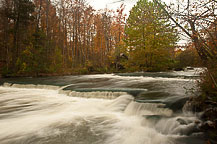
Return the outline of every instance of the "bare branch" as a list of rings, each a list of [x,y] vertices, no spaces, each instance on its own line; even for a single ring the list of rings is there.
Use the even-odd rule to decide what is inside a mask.
[[[191,34],[177,22],[176,21],[168,12],[160,2],[157,1],[159,0],[154,0],[161,8],[173,22],[180,28],[191,38],[192,38]]]

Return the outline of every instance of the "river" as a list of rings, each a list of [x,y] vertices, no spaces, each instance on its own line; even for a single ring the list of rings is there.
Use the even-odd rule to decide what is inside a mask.
[[[6,78],[0,79],[0,144],[200,144],[204,144],[203,134],[198,128],[201,122],[197,115],[183,110],[183,105],[189,97],[194,95],[192,91],[197,92],[197,83],[201,69],[197,68],[193,70],[189,70],[177,72],[161,72],[151,73],[143,72],[133,73],[111,74],[84,75],[76,76],[49,77],[35,78]]]

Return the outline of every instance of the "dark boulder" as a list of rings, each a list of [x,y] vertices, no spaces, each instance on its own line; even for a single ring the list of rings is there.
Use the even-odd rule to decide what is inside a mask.
[[[179,117],[176,121],[180,123],[182,125],[187,125],[188,123],[184,120],[180,118]]]
[[[206,121],[202,123],[199,128],[203,130],[203,131],[207,131],[214,128],[215,124],[214,122],[210,121]]]
[[[186,70],[194,70],[194,68],[192,67],[186,67]]]
[[[189,112],[202,112],[204,109],[204,105],[202,101],[197,98],[195,98],[191,97],[191,98],[188,99],[190,100],[187,100],[183,107],[183,111],[187,112],[191,111]]]
[[[215,107],[210,107],[212,108],[208,108],[206,109],[201,117],[203,120],[215,120],[217,116],[217,108]]]
[[[175,68],[174,71],[184,71],[184,68]]]

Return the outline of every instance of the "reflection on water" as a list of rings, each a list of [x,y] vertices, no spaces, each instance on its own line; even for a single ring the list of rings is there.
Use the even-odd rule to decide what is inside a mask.
[[[70,143],[77,144],[168,144],[179,144],[203,143],[203,135],[198,128],[200,121],[195,115],[182,113],[182,106],[191,93],[186,93],[186,88],[191,89],[196,87],[196,76],[199,74],[194,71],[187,71],[185,72],[149,73],[112,74],[96,75],[72,76],[41,78],[20,78],[2,79],[1,83],[5,85],[0,87],[0,138],[1,144],[66,144]]]

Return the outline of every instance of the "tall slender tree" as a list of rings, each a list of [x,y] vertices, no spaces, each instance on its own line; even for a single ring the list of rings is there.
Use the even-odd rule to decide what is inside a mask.
[[[125,29],[126,36],[125,40],[126,46],[126,51],[128,52],[131,65],[136,65],[138,69],[153,70],[157,70],[169,67],[170,61],[171,60],[170,56],[172,51],[174,50],[177,39],[177,35],[168,18],[162,10],[158,7],[156,3],[146,0],[139,0],[135,6],[134,6],[130,12],[130,15],[127,21]]]

